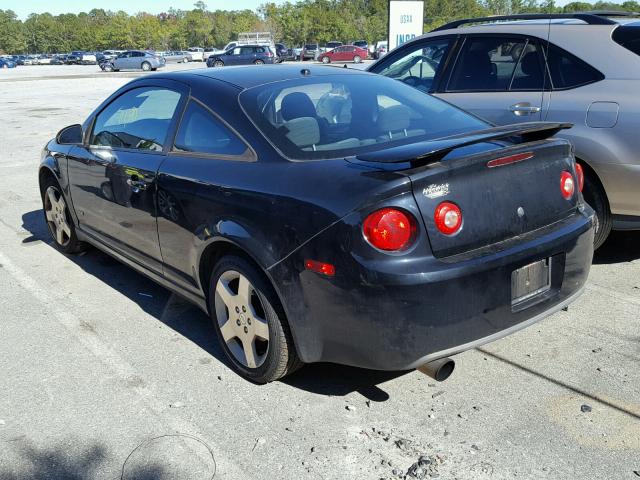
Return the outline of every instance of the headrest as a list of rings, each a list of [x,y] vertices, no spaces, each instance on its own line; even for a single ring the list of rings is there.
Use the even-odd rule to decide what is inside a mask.
[[[538,75],[540,72],[540,66],[538,58],[538,54],[535,52],[529,52],[524,55],[521,61],[521,66],[522,72],[526,75]]]
[[[380,111],[377,122],[378,129],[383,132],[396,131],[404,130],[410,126],[410,109],[403,105],[393,105],[395,106],[388,107],[381,111]]]
[[[281,110],[282,118],[286,121],[296,118],[307,117],[316,117],[317,113],[314,104],[308,95],[302,92],[293,92],[288,94],[282,99]]]
[[[320,131],[318,123],[316,119],[311,117],[302,117],[300,118],[296,118],[285,123],[285,126],[288,130],[286,137],[297,146],[301,148],[307,147],[318,144],[320,140]]]

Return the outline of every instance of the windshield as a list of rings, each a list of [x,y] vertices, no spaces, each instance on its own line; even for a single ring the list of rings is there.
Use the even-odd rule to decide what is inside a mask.
[[[487,124],[449,104],[397,81],[377,75],[341,74],[310,77],[273,83],[248,89],[240,95],[240,102],[246,113],[267,139],[289,159],[302,160],[314,160],[347,157],[397,146],[485,128]]]

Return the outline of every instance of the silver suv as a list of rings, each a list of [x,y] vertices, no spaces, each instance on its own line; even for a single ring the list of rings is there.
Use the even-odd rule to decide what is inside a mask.
[[[640,230],[640,94],[640,22],[618,12],[571,14],[530,14],[463,20],[450,23],[399,47],[367,69],[372,72],[395,78],[450,102],[498,125],[539,120],[570,122],[575,126],[559,134],[572,142],[584,173],[584,198],[597,211],[596,248],[604,242],[611,230]]]

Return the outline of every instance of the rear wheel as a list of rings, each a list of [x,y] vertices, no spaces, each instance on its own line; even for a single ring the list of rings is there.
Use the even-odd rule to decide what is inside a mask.
[[[330,58],[326,56],[325,56],[323,57],[322,58],[322,63],[326,64],[330,63]]]
[[[149,71],[151,70],[151,66],[150,63],[146,61],[141,64],[141,69],[144,71]]]
[[[595,210],[596,214],[594,229],[595,229],[594,246],[595,249],[599,248],[605,241],[611,232],[612,226],[612,217],[607,197],[605,192],[599,181],[594,178],[592,174],[585,172],[585,176],[583,194],[585,201]]]
[[[221,346],[236,371],[248,380],[258,383],[266,383],[276,380],[297,369],[302,365],[297,356],[292,337],[281,306],[273,289],[268,281],[260,271],[245,259],[233,255],[222,258],[215,267],[209,287],[209,300],[210,310]]]
[[[264,61],[259,59],[258,59],[254,61],[255,66],[256,65],[260,65],[264,64]]]
[[[44,217],[51,236],[54,241],[56,247],[63,252],[68,254],[77,253],[86,249],[86,244],[78,240],[75,227],[64,197],[56,180],[52,178],[48,178],[41,187]]]
[[[359,55],[355,55],[353,59],[354,63],[360,63],[362,60],[360,56]]]

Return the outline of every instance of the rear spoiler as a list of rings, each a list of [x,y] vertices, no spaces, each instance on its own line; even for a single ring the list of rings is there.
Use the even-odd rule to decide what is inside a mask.
[[[425,141],[414,143],[363,154],[357,156],[357,160],[385,163],[399,163],[403,162],[422,163],[438,162],[453,150],[475,144],[507,138],[519,138],[521,143],[543,140],[552,136],[562,130],[571,128],[573,125],[569,123],[541,122],[528,122],[518,124],[496,127]]]

